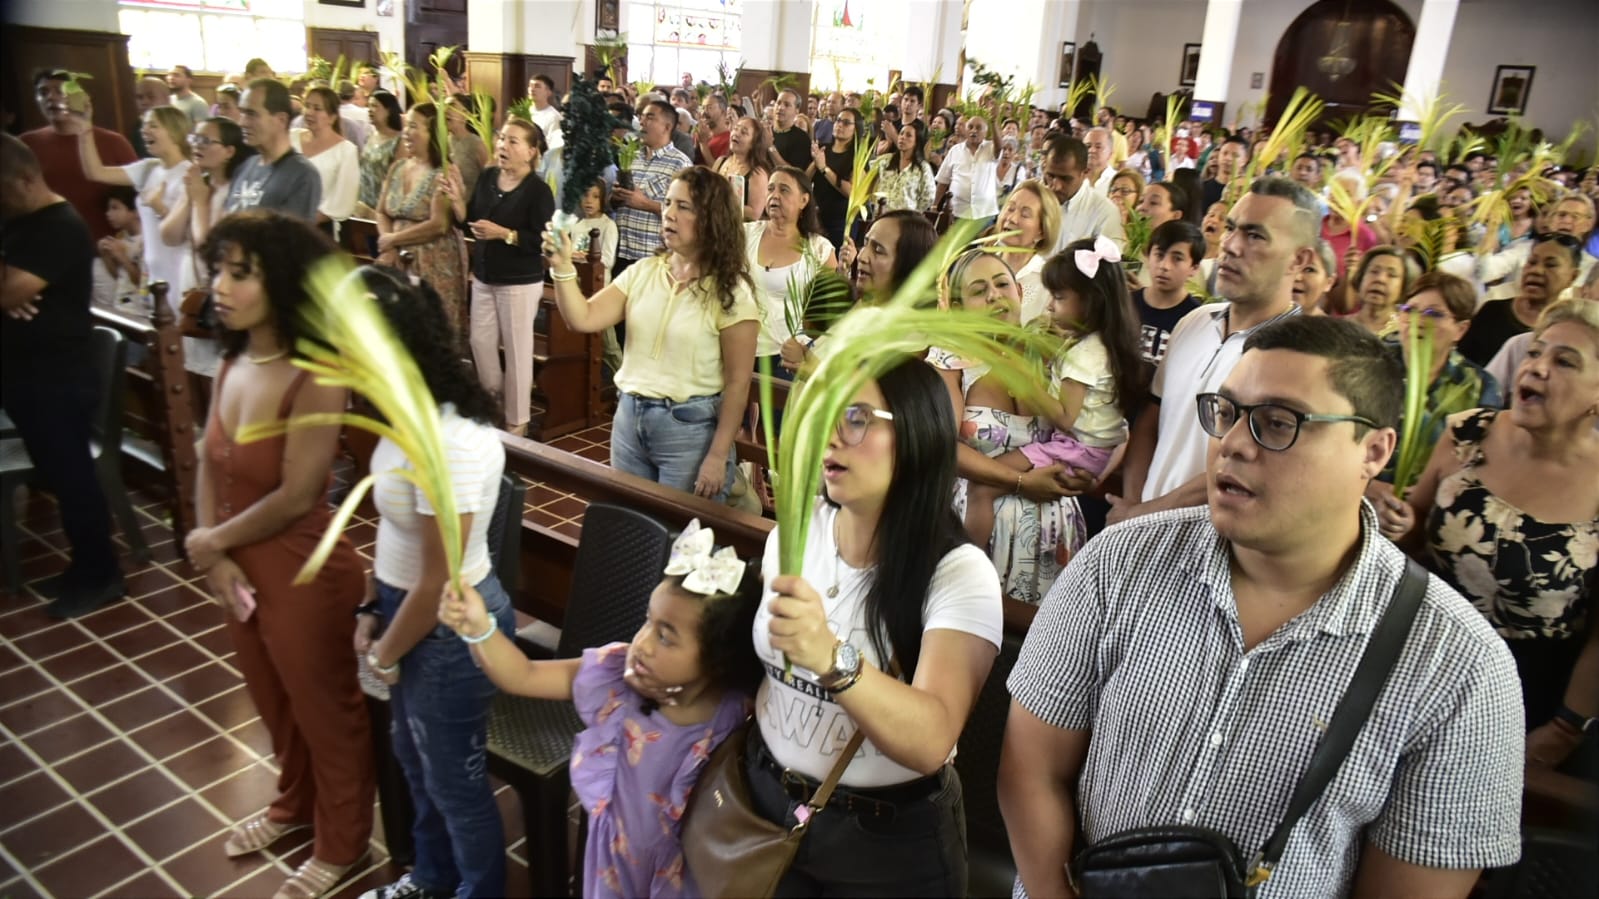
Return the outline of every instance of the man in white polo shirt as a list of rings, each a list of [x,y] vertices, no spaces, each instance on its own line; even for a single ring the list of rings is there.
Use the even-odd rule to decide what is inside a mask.
[[[1046,138],[1040,180],[1055,194],[1061,205],[1062,219],[1060,234],[1051,254],[1058,253],[1075,240],[1093,238],[1102,234],[1120,244],[1126,238],[1120,211],[1108,198],[1092,189],[1087,177],[1087,148],[1081,140],[1052,132]]]
[[[1240,358],[1246,338],[1261,325],[1299,312],[1291,297],[1294,274],[1313,261],[1320,220],[1315,196],[1301,185],[1283,177],[1258,178],[1228,214],[1216,267],[1218,293],[1229,302],[1204,305],[1185,316],[1172,331],[1166,354],[1153,376],[1150,403],[1136,421],[1125,456],[1123,495],[1107,497],[1112,507],[1106,521],[1114,523],[1144,514],[1206,503],[1205,454],[1209,442],[1195,415],[1196,395],[1217,390]]]

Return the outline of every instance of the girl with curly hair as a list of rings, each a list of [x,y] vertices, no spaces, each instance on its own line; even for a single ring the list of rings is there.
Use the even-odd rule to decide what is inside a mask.
[[[747,264],[740,203],[726,179],[700,165],[675,175],[661,208],[661,250],[624,271],[613,283],[588,299],[576,285],[571,233],[549,229],[543,242],[560,309],[569,326],[581,332],[596,332],[622,321],[626,324],[622,364],[614,379],[620,393],[613,428],[611,465],[619,470],[720,501],[725,498],[733,473],[732,444],[748,399],[759,327],[759,310]]]

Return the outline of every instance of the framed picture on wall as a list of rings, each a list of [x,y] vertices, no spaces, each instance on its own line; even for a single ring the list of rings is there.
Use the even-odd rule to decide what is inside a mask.
[[[366,0],[319,0],[320,5],[325,5],[360,8],[364,8],[366,4]]]
[[[1185,43],[1182,56],[1179,86],[1190,87],[1196,85],[1200,57],[1201,43]]]
[[[1535,70],[1534,66],[1517,66],[1501,65],[1497,67],[1487,108],[1488,113],[1494,115],[1521,115],[1525,113]]]
[[[1076,52],[1075,42],[1068,41],[1062,43],[1061,60],[1058,86],[1062,88],[1069,87],[1073,77]]]

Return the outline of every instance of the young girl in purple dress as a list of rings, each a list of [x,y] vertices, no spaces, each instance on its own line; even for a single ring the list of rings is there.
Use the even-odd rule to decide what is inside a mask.
[[[581,658],[533,662],[495,628],[480,597],[470,588],[445,591],[438,618],[468,642],[488,678],[507,693],[551,700],[571,699],[587,728],[577,736],[571,763],[571,783],[590,816],[584,871],[584,897],[670,897],[699,895],[683,861],[679,827],[688,796],[712,750],[749,716],[750,698],[763,673],[749,638],[762,590],[759,560],[747,565],[728,547],[713,552],[714,533],[693,521],[674,544],[664,578],[651,594],[646,620],[631,642],[584,650]],[[633,689],[633,682],[667,699],[660,705]]]

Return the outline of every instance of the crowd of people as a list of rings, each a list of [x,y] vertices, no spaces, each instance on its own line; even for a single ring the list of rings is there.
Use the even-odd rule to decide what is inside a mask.
[[[590,816],[585,895],[694,895],[679,819],[710,749],[753,717],[740,762],[758,814],[789,826],[850,745],[832,801],[817,814],[779,892],[961,895],[967,885],[960,785],[949,760],[1006,632],[1025,634],[997,786],[1024,895],[1065,895],[1073,848],[1155,823],[1212,827],[1249,855],[1266,841],[1412,556],[1434,573],[1354,759],[1297,828],[1266,894],[1333,895],[1379,883],[1395,894],[1466,895],[1481,871],[1517,860],[1523,763],[1598,777],[1599,679],[1599,242],[1596,170],[1518,171],[1515,161],[1394,146],[1382,172],[1365,170],[1345,139],[1312,140],[1296,158],[1258,159],[1266,129],[1155,128],[1102,107],[1092,120],[997,104],[931,111],[916,85],[883,96],[779,90],[764,112],[744,97],[598,87],[638,150],[581,191],[581,225],[552,228],[566,132],[551,78],[531,79],[528,116],[501,115],[491,151],[464,127],[471,97],[407,104],[364,68],[353,82],[291,89],[258,66],[207,105],[183,67],[142,82],[136,142],[94,125],[94,108],[68,102],[69,72],[42,71],[34,83],[46,127],[4,141],[4,404],[58,499],[73,558],[50,612],[78,616],[122,595],[105,508],[87,453],[92,384],[65,364],[87,344],[90,296],[115,304],[152,280],[209,291],[219,336],[184,342],[193,369],[213,379],[188,556],[226,610],[239,661],[284,773],[271,806],[235,827],[225,851],[244,856],[310,825],[317,842],[278,895],[313,898],[334,888],[366,853],[373,779],[355,655],[393,690],[394,748],[416,805],[416,867],[376,899],[502,893],[504,845],[483,765],[484,731],[495,690],[574,701],[586,726],[572,761],[573,784]],[[801,381],[826,343],[794,328],[788,297],[823,277],[843,276],[860,304],[886,301],[935,250],[939,222],[963,220],[987,232],[939,273],[940,304],[1054,331],[1067,347],[1038,370],[1051,402],[1019,398],[983,362],[931,347],[859,389],[834,431],[800,576],[776,577],[777,534],[763,560],[731,560],[693,527],[680,538],[636,638],[565,662],[527,662],[511,643],[512,603],[488,562],[487,527],[506,460],[497,429],[524,434],[531,415],[534,311],[548,282],[568,327],[614,334],[613,467],[717,502],[729,497],[757,359]],[[305,350],[308,269],[332,254],[337,223],[366,212],[378,223],[373,265],[359,273],[439,406],[464,543],[461,581],[450,583],[433,510],[387,440],[373,454],[379,527],[371,582],[347,542],[312,584],[289,583],[326,525],[336,429],[307,429],[240,445],[243,424],[344,409],[350,397],[293,367]],[[857,147],[870,146],[877,195],[858,226],[845,228]],[[585,295],[572,261],[598,229],[609,276]],[[1327,185],[1380,199],[1368,220],[1347,222]],[[1405,471],[1395,448],[1415,430],[1426,451]]]

